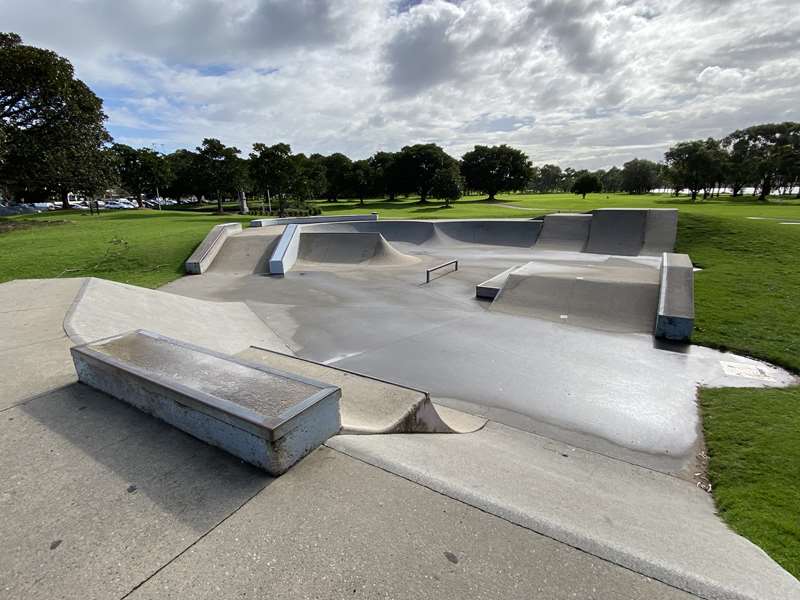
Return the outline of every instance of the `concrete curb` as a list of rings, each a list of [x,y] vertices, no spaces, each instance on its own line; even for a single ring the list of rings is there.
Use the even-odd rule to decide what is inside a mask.
[[[654,333],[656,337],[679,341],[686,341],[691,338],[694,320],[693,265],[689,256],[684,254],[677,254],[664,252],[662,256],[662,261],[660,275],[660,284],[659,301]]]
[[[201,274],[208,268],[223,245],[225,241],[229,236],[242,231],[242,225],[239,223],[228,223],[215,225],[185,263],[185,271],[190,274]]]
[[[270,274],[284,275],[290,270],[295,263],[297,259],[299,244],[299,226],[295,224],[287,224],[285,229],[272,255],[269,260],[269,270]]]

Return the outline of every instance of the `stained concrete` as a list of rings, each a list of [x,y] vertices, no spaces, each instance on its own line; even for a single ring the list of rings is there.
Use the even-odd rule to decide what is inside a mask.
[[[458,436],[338,436],[328,441],[329,446],[454,498],[528,528],[704,598],[719,600],[787,600],[800,598],[800,582],[774,563],[760,548],[734,533],[716,517],[712,497],[691,483],[494,423],[477,432]]]
[[[274,332],[254,315],[242,302],[223,304],[192,300],[163,292],[89,277],[85,282],[70,311],[64,318],[64,327],[74,343],[85,343],[138,329],[146,329],[221,352],[232,353],[242,350],[255,343],[270,348],[285,350],[286,346]],[[194,278],[202,280],[209,275]]]
[[[311,361],[255,347],[252,347],[235,355],[249,362],[265,365],[270,368],[308,377],[339,387],[342,392],[340,403],[342,431],[353,434],[411,433],[458,433],[474,431],[483,426],[486,420],[469,414],[434,406],[426,392],[379,380]]]
[[[511,600],[593,598],[613,600],[679,600],[692,596],[604,561],[410,483],[327,449],[318,451],[268,487],[233,516],[132,593],[131,600],[179,598],[260,597],[279,598],[355,598],[506,599]]]
[[[277,483],[257,470],[114,399],[73,381],[52,389],[54,382],[44,375],[36,359],[44,351],[40,344],[24,344],[25,324],[6,313],[2,325],[18,344],[12,349],[21,360],[0,379],[0,471],[4,476],[0,504],[4,517],[0,522],[0,596],[36,600],[141,597],[217,597],[262,590],[272,597],[338,597],[356,592],[386,593],[392,596],[526,598],[539,593],[551,598],[583,596],[677,600],[690,596],[566,546],[327,450],[314,453]],[[4,306],[50,306],[46,322],[55,324],[64,316],[83,281],[27,282],[0,286]],[[64,331],[54,327],[54,366],[61,351],[64,364],[54,369],[66,373],[70,369]]]
[[[720,361],[731,360],[745,365],[758,362],[699,347],[655,344],[651,334],[626,334],[600,331],[487,310],[487,303],[474,299],[476,284],[519,262],[519,249],[489,247],[481,254],[473,248],[451,248],[431,254],[418,254],[433,263],[444,258],[459,258],[459,270],[424,286],[422,266],[390,270],[297,271],[283,278],[184,278],[166,286],[169,291],[214,300],[248,299],[248,306],[300,356],[429,391],[435,402],[550,435],[669,472],[691,472],[700,428],[695,399],[697,385],[787,385],[795,380],[788,373],[765,365],[770,378],[758,381],[724,374]],[[414,248],[410,243],[392,242],[406,252]]]

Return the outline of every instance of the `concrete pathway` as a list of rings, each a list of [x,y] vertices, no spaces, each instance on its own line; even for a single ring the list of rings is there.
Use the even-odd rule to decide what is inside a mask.
[[[327,445],[453,498],[632,570],[708,599],[777,600],[800,599],[800,584],[756,546],[734,533],[717,517],[711,497],[692,483],[491,422],[479,432],[455,436],[335,436]]]

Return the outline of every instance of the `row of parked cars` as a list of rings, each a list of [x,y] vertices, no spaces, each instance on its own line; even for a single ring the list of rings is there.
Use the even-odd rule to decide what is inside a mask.
[[[135,209],[140,207],[134,198],[114,198],[112,199],[100,200],[96,201],[96,207],[102,209]],[[175,205],[180,203],[176,200],[161,197],[143,200],[143,206],[147,208],[156,209]],[[41,211],[58,210],[62,208],[62,203],[58,202],[39,202],[24,205],[36,211]],[[70,200],[69,203],[70,208],[78,210],[90,210],[89,200],[81,199],[83,200]]]

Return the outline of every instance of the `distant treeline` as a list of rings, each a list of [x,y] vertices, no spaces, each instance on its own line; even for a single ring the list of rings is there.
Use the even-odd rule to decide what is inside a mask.
[[[289,145],[255,143],[247,155],[210,137],[194,150],[182,149],[165,155],[153,149],[114,144],[106,128],[101,99],[75,77],[70,62],[50,51],[25,45],[17,34],[0,34],[0,188],[3,198],[28,201],[59,198],[66,205],[69,192],[95,197],[116,186],[135,196],[203,197],[217,201],[221,209],[223,199],[256,194],[274,201],[279,210],[319,198],[334,202],[342,198],[396,198],[413,194],[425,203],[431,198],[454,202],[466,191],[483,193],[492,201],[498,193],[516,191],[594,193],[599,191],[641,193],[660,188],[688,189],[693,200],[729,188],[734,196],[751,186],[763,201],[776,190],[789,191],[800,183],[800,123],[760,124],[734,132],[724,138],[680,142],[669,149],[662,164],[638,158],[608,170],[586,171],[546,164],[535,167],[522,151],[508,146],[476,146],[458,161],[436,144],[412,144],[394,152],[378,152],[366,159],[353,160],[339,152],[330,155],[293,153]]]

